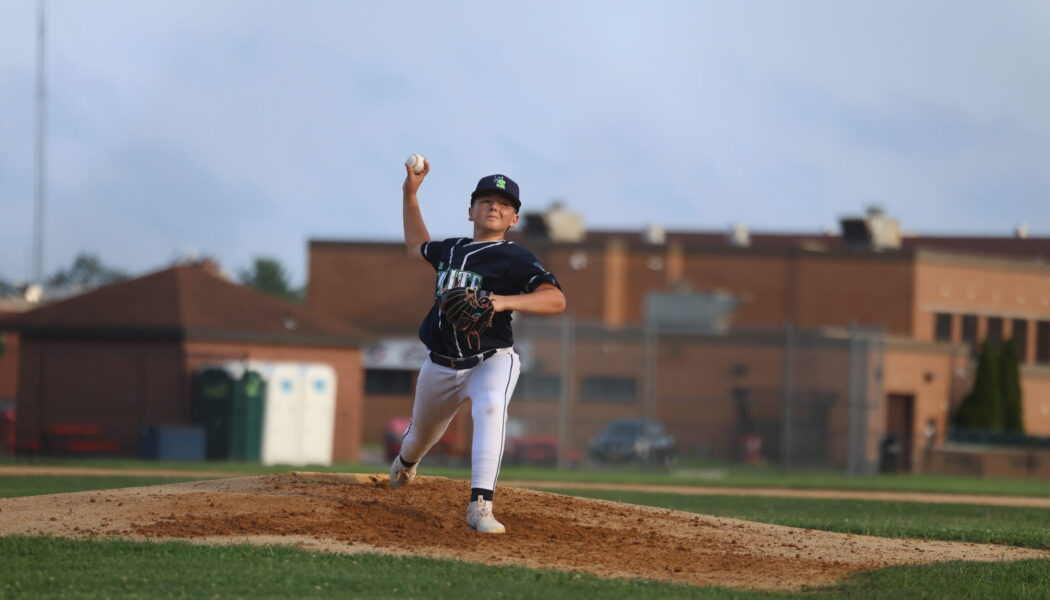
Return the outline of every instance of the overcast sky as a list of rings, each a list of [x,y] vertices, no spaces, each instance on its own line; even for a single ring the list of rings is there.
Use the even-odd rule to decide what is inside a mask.
[[[675,229],[726,229],[736,221],[758,231],[821,231],[872,204],[881,204],[908,232],[1006,234],[1025,221],[1034,235],[1050,235],[1050,2],[883,1],[647,2],[588,1],[468,2],[49,0],[48,5],[48,153],[47,272],[66,266],[81,250],[97,253],[105,263],[139,275],[189,253],[215,256],[229,273],[244,267],[256,256],[278,257],[303,283],[308,239],[401,239],[400,189],[405,156],[416,151],[429,157],[433,168],[420,194],[432,236],[469,235],[466,201],[479,177],[500,171],[520,182],[525,211],[544,209],[556,198],[583,215],[588,228],[639,230],[649,222]],[[36,0],[6,0],[0,4],[0,278],[31,278]]]

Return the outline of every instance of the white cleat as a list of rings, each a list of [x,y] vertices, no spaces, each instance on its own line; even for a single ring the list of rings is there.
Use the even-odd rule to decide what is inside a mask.
[[[395,457],[391,467],[389,482],[391,487],[396,489],[410,484],[417,474],[416,469],[418,462],[411,467],[405,467],[401,460],[400,455]]]
[[[467,508],[467,521],[469,526],[480,533],[497,534],[505,533],[505,526],[494,517],[492,510],[492,502],[484,500],[482,496],[478,496],[477,500],[470,502]]]

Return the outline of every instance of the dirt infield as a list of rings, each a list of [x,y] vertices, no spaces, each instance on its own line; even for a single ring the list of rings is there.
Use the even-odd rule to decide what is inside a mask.
[[[419,477],[410,488],[390,490],[385,475],[292,473],[123,489],[0,499],[0,535],[25,534],[142,539],[183,539],[213,543],[245,542],[294,544],[312,550],[350,553],[367,552],[438,557],[495,565],[516,565],[583,572],[605,577],[630,577],[754,589],[792,589],[835,582],[851,573],[890,565],[948,560],[1007,560],[1050,557],[1049,551],[976,544],[890,539],[805,530],[647,507],[501,487],[496,503],[497,515],[509,527],[506,536],[482,536],[468,529],[463,518],[469,483],[436,477]]]

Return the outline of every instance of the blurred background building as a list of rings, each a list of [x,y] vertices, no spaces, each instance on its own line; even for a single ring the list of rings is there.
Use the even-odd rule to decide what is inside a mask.
[[[586,231],[582,219],[557,203],[544,213],[528,213],[511,239],[527,246],[558,277],[570,302],[563,317],[515,317],[516,345],[524,364],[508,427],[507,461],[569,466],[616,460],[669,463],[677,458],[779,465],[784,468],[831,468],[861,474],[882,469],[1033,475],[1050,461],[1006,455],[995,468],[964,454],[951,418],[974,384],[976,348],[986,340],[995,347],[1013,338],[1019,350],[1024,440],[1050,435],[1050,239],[1027,237],[927,237],[906,235],[897,222],[877,209],[841,221],[841,231],[810,234],[757,234],[738,224],[722,232],[669,231],[652,224],[639,231]],[[139,455],[150,427],[195,423],[202,368],[274,361],[330,365],[337,383],[331,459],[358,461],[363,446],[395,452],[410,413],[417,371],[426,354],[415,333],[434,296],[430,267],[405,259],[401,242],[311,240],[305,307],[228,281],[207,261],[175,267],[50,303],[11,301],[1,306],[6,353],[0,358],[0,410],[8,409],[7,444],[25,453]],[[470,413],[462,412],[430,459],[460,460],[469,453]],[[253,459],[260,451],[219,456],[211,449],[209,457]]]
[[[194,377],[211,367],[267,361],[322,363],[333,368],[336,388],[331,457],[337,461],[355,461],[360,457],[362,408],[360,347],[364,339],[360,329],[313,315],[300,306],[226,280],[211,261],[173,267],[8,316],[0,326],[19,342],[8,346],[0,375],[17,408],[15,450],[24,455],[140,456],[143,442],[160,429],[218,420],[223,437],[253,414],[241,415],[231,397],[219,412],[208,406],[207,392]],[[209,440],[209,458],[240,458],[236,453],[214,452],[214,440]],[[255,411],[256,428],[262,427]],[[189,438],[202,444],[203,438]]]
[[[1026,237],[928,237],[904,235],[897,222],[875,207],[860,217],[842,219],[840,231],[814,234],[755,234],[738,225],[725,232],[675,232],[651,225],[642,231],[585,231],[580,219],[555,204],[548,213],[526,214],[521,228],[510,237],[526,245],[558,276],[570,303],[564,319],[516,318],[516,338],[524,361],[510,430],[531,441],[544,436],[552,462],[586,460],[591,439],[611,421],[620,418],[658,421],[666,426],[683,455],[731,460],[768,461],[791,467],[835,467],[863,474],[880,468],[915,469],[935,459],[926,450],[946,442],[951,415],[972,385],[975,347],[986,338],[997,344],[1014,337],[1021,350],[1024,425],[1030,435],[1050,435],[1050,265],[1050,239]],[[395,419],[409,416],[415,375],[424,354],[414,335],[433,295],[429,266],[405,261],[401,243],[312,240],[307,307],[336,321],[369,325],[378,341],[366,351],[364,440],[380,443]],[[467,453],[470,419],[459,418],[450,452]]]

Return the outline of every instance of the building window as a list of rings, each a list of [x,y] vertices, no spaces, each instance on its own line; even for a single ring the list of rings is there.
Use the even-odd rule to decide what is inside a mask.
[[[596,376],[584,378],[582,385],[582,394],[584,401],[596,403],[633,403],[636,399],[636,379],[629,377],[615,377]]]
[[[1050,363],[1050,322],[1046,321],[1040,321],[1037,326],[1036,339],[1036,362],[1044,364]]]
[[[516,387],[516,396],[520,396],[522,400],[543,401],[553,401],[558,400],[561,396],[561,377],[558,375],[530,374],[522,374]]]
[[[977,315],[963,315],[962,320],[962,342],[969,344],[976,352],[977,322]]]
[[[1000,348],[1003,341],[1003,319],[1000,317],[988,317],[987,322],[987,332],[986,339],[989,340],[994,348]]]
[[[1016,343],[1021,363],[1028,362],[1029,359],[1027,346],[1028,330],[1028,322],[1023,319],[1014,319],[1012,323],[1012,337]]]
[[[415,371],[407,370],[370,369],[365,371],[365,393],[380,395],[407,395],[412,393],[412,377]]]
[[[942,342],[950,342],[952,339],[952,315],[945,313],[937,313],[935,316],[935,340]]]

